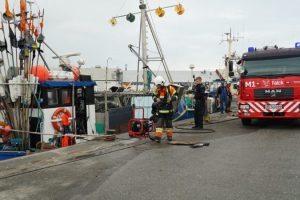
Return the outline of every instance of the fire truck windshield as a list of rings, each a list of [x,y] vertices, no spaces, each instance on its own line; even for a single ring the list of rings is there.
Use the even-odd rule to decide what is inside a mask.
[[[300,57],[294,57],[290,58],[271,59],[265,60],[247,60],[243,62],[243,71],[244,71],[242,76],[247,77],[260,77],[281,76],[287,76],[300,75]]]

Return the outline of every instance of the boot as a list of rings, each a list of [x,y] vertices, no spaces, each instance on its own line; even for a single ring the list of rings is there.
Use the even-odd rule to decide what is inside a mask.
[[[155,136],[154,139],[155,142],[160,143],[161,143],[161,137],[159,137]]]
[[[155,142],[160,143],[161,142],[161,138],[156,136],[153,136],[149,135],[149,139]]]

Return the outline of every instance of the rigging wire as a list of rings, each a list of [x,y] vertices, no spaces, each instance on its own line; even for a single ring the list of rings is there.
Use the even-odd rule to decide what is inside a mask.
[[[125,6],[128,0],[125,0],[122,5],[118,12],[117,11],[116,16],[119,15],[119,14]]]
[[[150,17],[152,22],[154,31],[156,35],[158,35],[157,32],[157,30],[152,16],[152,12],[148,12],[150,13]],[[148,0],[146,0],[147,7],[149,7]],[[160,43],[158,39],[157,37],[158,42]]]

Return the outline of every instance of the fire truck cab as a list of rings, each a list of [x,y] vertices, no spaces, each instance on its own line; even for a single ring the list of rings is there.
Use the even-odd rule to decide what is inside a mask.
[[[275,118],[300,119],[300,52],[300,45],[297,43],[295,48],[278,48],[277,46],[270,48],[266,47],[261,50],[258,50],[254,48],[249,48],[247,53],[243,54],[242,58],[238,63],[241,67],[241,74],[239,88],[239,97],[238,106],[239,110],[238,115],[241,120],[243,125],[250,125],[253,118],[254,119],[271,119]]]

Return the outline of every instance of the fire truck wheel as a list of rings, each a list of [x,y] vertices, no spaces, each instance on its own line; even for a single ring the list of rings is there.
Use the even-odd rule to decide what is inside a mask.
[[[245,118],[243,119],[241,119],[243,125],[246,126],[247,126],[251,125],[251,119]]]

